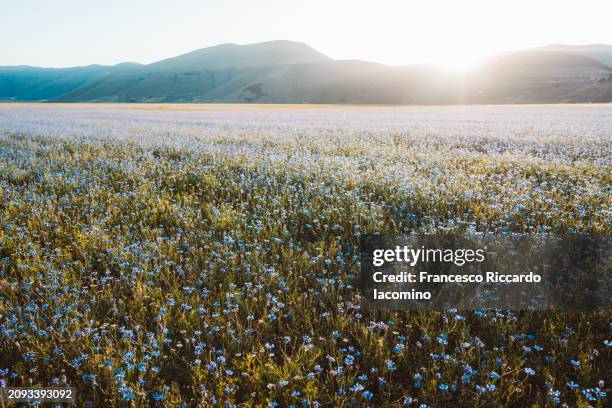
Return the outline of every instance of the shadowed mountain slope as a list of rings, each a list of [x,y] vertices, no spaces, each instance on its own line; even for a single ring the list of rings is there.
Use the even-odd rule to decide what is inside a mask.
[[[140,65],[129,62],[112,66],[93,65],[82,67],[60,68],[42,68],[25,66],[5,67],[0,67],[0,100],[16,100],[26,101],[49,100],[60,96],[96,78],[100,78],[115,72],[128,72]]]

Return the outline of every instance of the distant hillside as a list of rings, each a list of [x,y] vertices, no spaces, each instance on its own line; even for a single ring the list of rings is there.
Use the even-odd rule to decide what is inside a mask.
[[[559,44],[552,44],[547,46],[534,48],[533,50],[563,52],[572,53],[585,56],[596,60],[612,67],[612,46],[610,45],[599,44],[585,45],[579,45],[575,46]]]
[[[604,103],[612,101],[612,79],[607,79],[609,80],[602,81],[596,84],[578,90],[566,96],[566,101],[571,103],[580,102],[587,100],[596,103]]]
[[[612,67],[582,53],[546,49],[507,53],[490,59],[470,73],[459,74],[428,65],[393,67],[365,61],[333,60],[303,43],[284,41],[274,41],[247,45],[226,44],[202,49],[147,65],[121,64],[112,67],[98,66],[58,69],[23,67],[0,67],[0,100],[82,102],[191,102],[278,103],[370,103],[401,104],[602,102],[611,102]],[[608,46],[598,46],[585,51],[604,53]]]
[[[94,79],[116,72],[127,72],[140,65],[132,63],[125,63],[112,66],[91,65],[83,67],[63,68],[41,68],[25,66],[5,67],[0,67],[0,100],[10,100],[27,101],[48,100],[56,98]]]
[[[594,102],[584,93],[584,99],[576,100],[577,92],[586,88],[599,86],[602,82],[612,77],[612,68],[590,58],[569,53],[546,51],[525,51],[505,54],[487,62],[468,79],[468,100],[483,103],[514,102],[531,102],[535,103],[560,102]]]

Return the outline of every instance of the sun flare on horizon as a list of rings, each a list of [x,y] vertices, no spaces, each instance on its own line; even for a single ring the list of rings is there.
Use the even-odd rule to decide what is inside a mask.
[[[440,55],[439,58],[433,60],[431,64],[446,70],[460,73],[463,72],[468,72],[474,69],[491,57],[500,52],[492,52],[480,51],[482,52],[475,51],[467,53],[458,53],[448,49],[448,52]]]

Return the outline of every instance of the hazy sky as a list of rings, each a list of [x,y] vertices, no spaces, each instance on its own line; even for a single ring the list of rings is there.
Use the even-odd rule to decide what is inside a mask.
[[[346,0],[118,0],[0,0],[0,65],[74,66],[94,63],[111,64],[126,61],[148,63],[204,47],[229,42],[242,44],[279,39],[302,41],[335,59],[362,59],[394,65],[427,62],[455,65],[466,65],[494,52],[513,50],[556,42],[572,44],[601,43],[612,44],[612,0],[376,0],[370,1]]]

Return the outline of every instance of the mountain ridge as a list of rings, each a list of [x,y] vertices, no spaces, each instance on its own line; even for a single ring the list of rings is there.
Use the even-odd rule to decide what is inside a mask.
[[[546,46],[532,48],[532,50],[542,51],[565,52],[589,57],[612,67],[612,45],[602,44],[573,45],[557,44],[551,44]]]
[[[506,103],[612,102],[612,67],[605,63],[607,45],[569,46],[555,44],[521,51],[504,53],[490,58],[471,72],[457,73],[427,64],[394,66],[359,60],[334,60],[304,43],[284,40],[242,45],[227,43],[196,50],[149,64],[123,63],[107,66],[94,64],[82,67],[58,68],[44,68],[24,66],[0,67],[0,101],[71,102],[159,102],[306,103],[374,103],[397,104]]]

